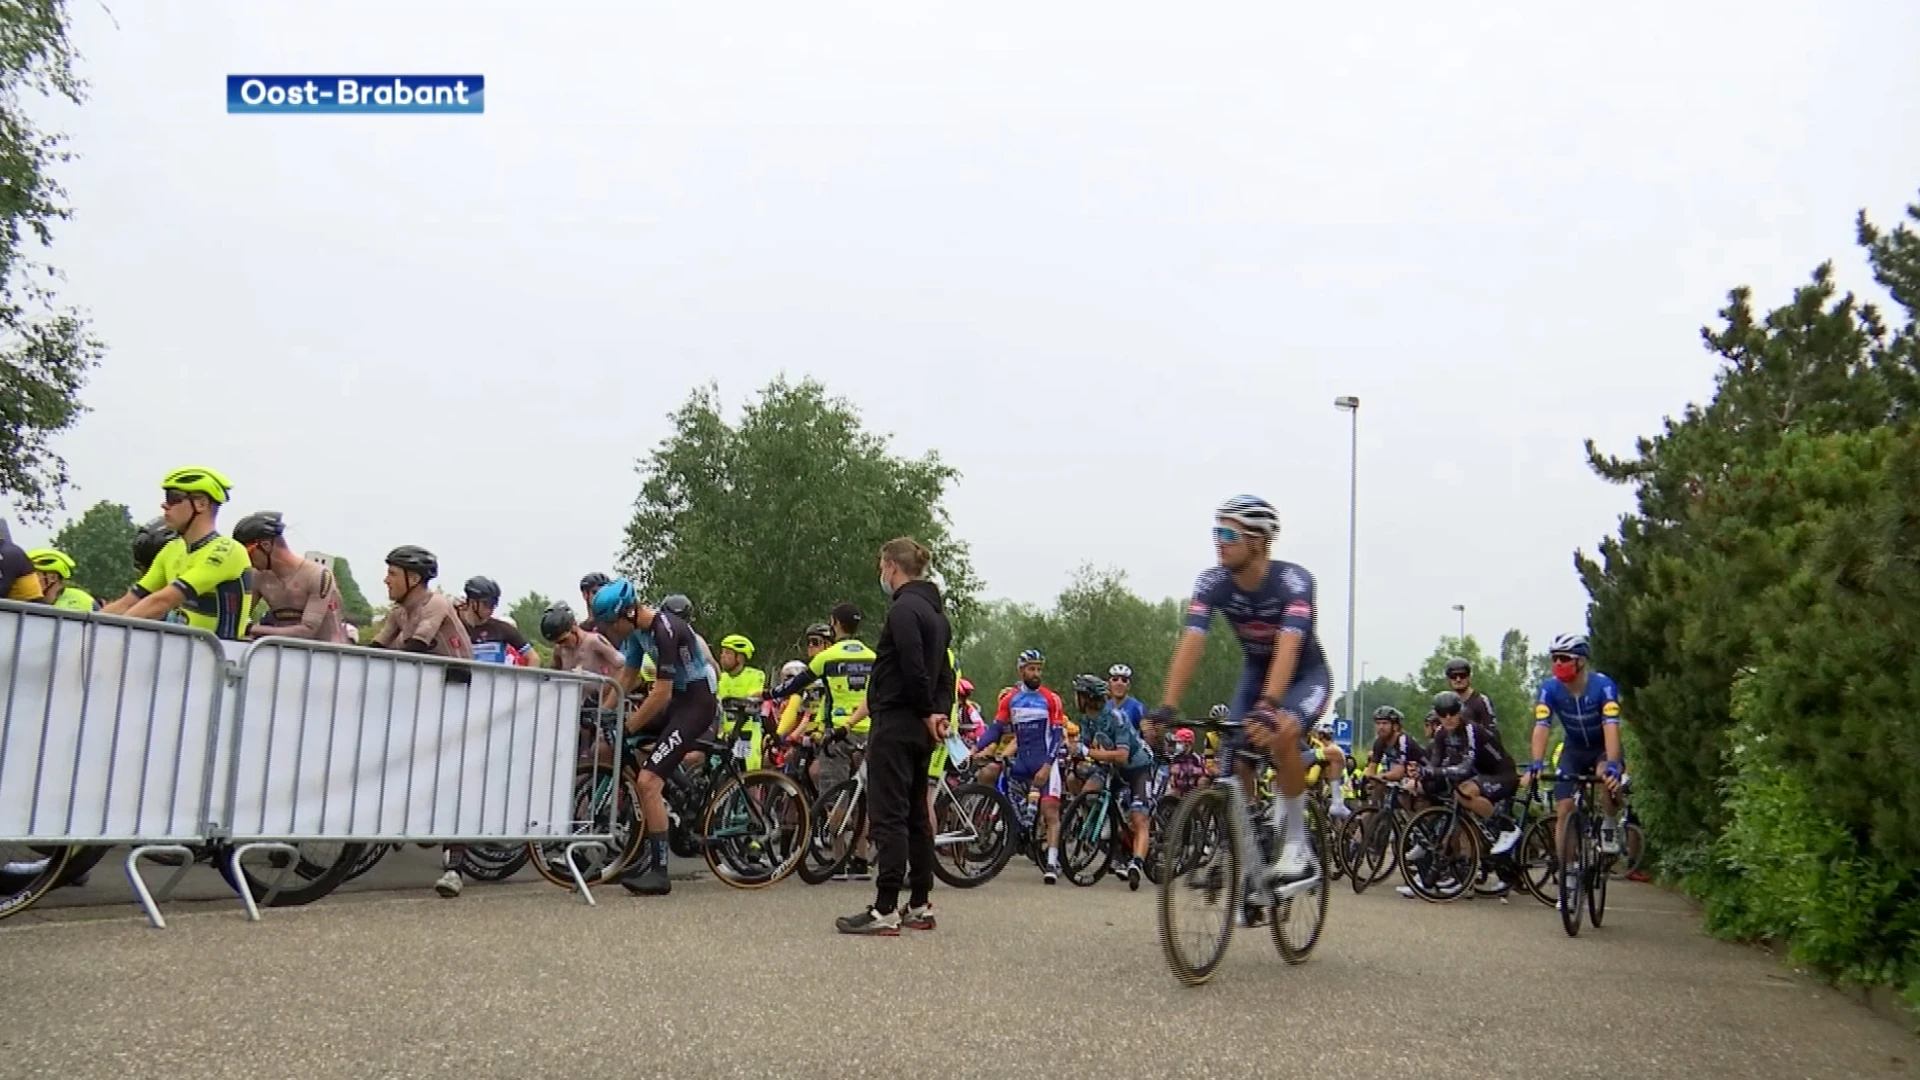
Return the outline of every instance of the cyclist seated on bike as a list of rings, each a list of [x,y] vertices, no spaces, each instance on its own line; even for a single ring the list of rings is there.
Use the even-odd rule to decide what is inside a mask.
[[[1171,733],[1171,746],[1168,759],[1169,775],[1169,791],[1177,797],[1203,785],[1210,770],[1201,755],[1194,750],[1195,734],[1191,729],[1182,727]]]
[[[1350,815],[1346,802],[1344,785],[1346,776],[1347,758],[1334,739],[1334,725],[1332,719],[1324,717],[1315,723],[1309,736],[1309,745],[1305,753],[1309,768],[1308,785],[1312,785],[1324,776],[1329,786],[1329,812],[1333,818],[1343,818]]]
[[[1605,780],[1600,848],[1603,854],[1616,854],[1620,851],[1618,790],[1625,770],[1619,729],[1620,707],[1617,686],[1608,675],[1590,669],[1588,639],[1582,634],[1556,636],[1550,646],[1552,678],[1543,682],[1538,693],[1529,777],[1540,774],[1554,718],[1559,718],[1564,736],[1559,777],[1553,792],[1556,803],[1556,833],[1565,851],[1565,826],[1575,792],[1574,777],[1597,773]]]
[[[651,858],[641,859],[619,879],[624,887],[638,895],[666,895],[672,890],[668,873],[670,821],[664,795],[666,779],[711,728],[718,711],[715,675],[704,644],[687,624],[669,613],[643,605],[630,581],[617,580],[603,587],[594,599],[594,618],[622,652],[623,666],[615,681],[625,690],[634,688],[645,660],[653,660],[658,682],[639,707],[628,715],[623,728],[629,736],[654,737],[654,746],[640,764],[636,782]]]
[[[345,602],[332,573],[327,568],[294,552],[285,539],[283,515],[275,510],[250,514],[238,522],[231,535],[246,553],[252,567],[253,611],[265,617],[247,630],[251,638],[281,636],[331,642],[345,641],[340,617]]]
[[[1063,756],[1068,736],[1065,710],[1059,696],[1042,684],[1045,656],[1037,648],[1022,651],[1016,662],[1021,684],[1002,693],[994,719],[982,733],[973,750],[985,751],[1010,730],[1014,738],[1014,752],[1006,768],[1011,783],[1025,787],[1028,808],[1037,807],[1045,828],[1047,853],[1042,880],[1048,885],[1057,882],[1060,810],[1063,779],[1057,760]],[[1003,768],[997,764],[989,764],[980,770],[980,782],[994,786]]]
[[[1081,734],[1088,759],[1108,766],[1114,783],[1115,802],[1129,814],[1131,825],[1132,857],[1125,870],[1129,885],[1137,889],[1148,847],[1148,792],[1155,766],[1154,758],[1123,706],[1108,695],[1106,682],[1091,674],[1076,677],[1073,683],[1077,707],[1082,717]],[[1101,792],[1104,780],[1097,774],[1088,780],[1085,791]]]
[[[1372,777],[1389,784],[1399,784],[1409,778],[1409,765],[1425,760],[1425,747],[1403,731],[1403,714],[1393,706],[1382,706],[1372,715],[1376,726],[1376,738],[1369,754],[1369,772]]]
[[[820,768],[817,782],[822,790],[851,776],[869,729],[869,720],[863,715],[856,721],[853,714],[864,704],[875,655],[872,649],[855,636],[864,617],[857,606],[843,602],[830,611],[831,626],[816,623],[806,629],[807,669],[796,678],[785,682],[768,695],[773,700],[784,700],[818,683],[825,687],[824,704],[817,712],[823,731],[846,727],[847,735],[840,745],[815,761]]]
[[[98,610],[102,604],[83,588],[70,584],[76,563],[65,553],[53,548],[43,548],[25,553],[32,571],[37,576],[42,594],[42,601],[55,608],[83,612]]]
[[[743,767],[750,771],[762,768],[765,728],[758,720],[760,700],[766,692],[765,671],[747,666],[755,651],[752,642],[742,634],[731,634],[721,639],[716,659],[719,671],[717,685],[718,696],[726,712],[726,722],[721,733],[723,741],[730,741],[744,733],[750,741],[750,751]]]
[[[1518,788],[1516,764],[1497,741],[1487,738],[1481,728],[1467,719],[1461,697],[1449,689],[1436,695],[1433,706],[1441,721],[1441,729],[1427,752],[1427,794],[1441,799],[1453,785],[1463,804],[1483,822],[1494,819],[1495,804],[1510,798]],[[1522,835],[1509,820],[1493,844],[1494,854],[1504,854]]]

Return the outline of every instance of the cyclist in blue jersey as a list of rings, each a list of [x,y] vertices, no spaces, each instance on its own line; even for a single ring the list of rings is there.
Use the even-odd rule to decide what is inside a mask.
[[[1619,807],[1615,796],[1624,773],[1618,688],[1609,675],[1589,669],[1589,642],[1583,634],[1558,635],[1549,646],[1553,677],[1541,684],[1535,708],[1536,723],[1532,739],[1532,763],[1527,767],[1530,778],[1543,770],[1552,723],[1557,716],[1565,736],[1558,771],[1565,778],[1599,772],[1605,780],[1604,809],[1600,848],[1606,854],[1618,854]],[[1556,835],[1560,836],[1564,851],[1566,819],[1571,810],[1575,786],[1571,780],[1559,780],[1554,788],[1557,816]]]
[[[1013,784],[1025,787],[1029,814],[1037,810],[1043,824],[1047,843],[1046,863],[1043,869],[1043,883],[1050,885],[1057,881],[1059,866],[1060,801],[1063,790],[1061,759],[1067,744],[1067,720],[1062,700],[1042,683],[1045,656],[1037,649],[1026,649],[1017,658],[1020,685],[1002,691],[994,720],[985,728],[974,748],[976,752],[991,748],[1006,734],[1014,735],[1015,753],[1008,765]],[[998,781],[999,769],[989,765],[980,771],[980,782],[991,785]]]
[[[1145,705],[1131,695],[1133,672],[1127,664],[1114,664],[1109,669],[1106,682],[1106,695],[1113,709],[1125,718],[1137,732],[1147,713]]]
[[[1315,588],[1312,575],[1298,564],[1270,558],[1271,545],[1279,530],[1277,513],[1267,501],[1243,494],[1229,499],[1215,511],[1214,539],[1219,563],[1200,575],[1189,603],[1185,630],[1174,652],[1161,705],[1150,717],[1152,740],[1172,716],[1200,661],[1213,615],[1223,615],[1238,637],[1243,651],[1243,670],[1228,715],[1250,721],[1243,736],[1223,740],[1223,750],[1238,750],[1244,738],[1264,750],[1274,763],[1279,795],[1273,802],[1274,825],[1282,837],[1281,850],[1265,875],[1253,875],[1256,895],[1273,879],[1299,882],[1320,872],[1307,831],[1304,752],[1307,730],[1329,704],[1331,680],[1326,657],[1316,634]],[[1238,756],[1231,752],[1219,755],[1222,778],[1237,779],[1246,793],[1254,791],[1255,777],[1251,762],[1238,760],[1234,776],[1227,776],[1225,764]]]
[[[626,735],[655,737],[654,748],[641,763],[636,782],[651,858],[641,858],[619,881],[636,895],[664,895],[670,892],[668,835],[670,823],[663,792],[666,781],[697,740],[709,733],[719,712],[714,669],[703,641],[679,617],[641,603],[631,582],[616,580],[600,588],[593,601],[593,614],[603,633],[622,651],[623,667],[616,678],[624,694],[632,691],[639,682],[642,667],[650,660],[655,670],[655,683],[640,706],[625,718]]]

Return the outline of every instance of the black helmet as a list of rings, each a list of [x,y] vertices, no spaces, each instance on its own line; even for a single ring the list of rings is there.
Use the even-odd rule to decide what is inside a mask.
[[[1388,723],[1399,724],[1403,723],[1403,714],[1395,707],[1389,705],[1380,707],[1373,713],[1373,718],[1376,723]]]
[[[493,606],[497,606],[502,595],[500,586],[490,578],[483,576],[475,576],[468,579],[463,586],[463,591],[467,598]]]
[[[1456,657],[1448,660],[1445,665],[1444,672],[1447,677],[1452,677],[1456,675],[1471,675],[1471,664],[1464,658]]]
[[[232,532],[232,538],[243,544],[279,538],[284,535],[284,525],[282,513],[275,511],[263,511],[248,515],[240,520],[235,526]]]
[[[132,542],[132,555],[135,566],[143,575],[166,545],[177,538],[177,534],[166,524],[164,518],[156,518],[143,526],[136,532]]]
[[[584,594],[597,593],[600,588],[612,581],[609,576],[601,572],[595,571],[584,575],[579,581],[579,590]]]
[[[1449,689],[1436,694],[1433,700],[1433,710],[1436,715],[1442,717],[1456,714],[1461,711],[1463,704],[1461,696]]]
[[[821,621],[808,625],[804,632],[804,637],[808,639],[817,639],[829,642],[833,640],[833,633],[831,627]]]
[[[542,614],[539,627],[542,638],[551,643],[577,627],[576,617],[569,606],[563,602],[556,602],[547,608]]]
[[[423,584],[437,576],[438,570],[437,558],[430,551],[415,545],[403,545],[390,551],[385,560],[386,564],[421,576]]]
[[[1097,676],[1089,674],[1083,674],[1075,677],[1072,683],[1075,694],[1096,697],[1104,697],[1106,692],[1106,685],[1104,680]]]
[[[676,593],[665,597],[658,606],[660,610],[666,611],[683,620],[690,620],[693,612],[693,606],[689,598],[683,594]]]
[[[1425,726],[1430,729],[1439,724],[1439,714],[1431,709],[1424,719]]]

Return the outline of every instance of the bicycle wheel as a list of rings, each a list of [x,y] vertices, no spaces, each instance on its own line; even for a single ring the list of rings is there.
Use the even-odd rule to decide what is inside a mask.
[[[733,888],[756,889],[773,885],[797,869],[810,845],[810,816],[804,793],[792,779],[772,770],[758,770],[725,780],[707,805],[701,824],[702,849],[711,874]]]
[[[1342,823],[1336,835],[1335,845],[1335,857],[1344,862],[1349,883],[1355,894],[1362,893],[1371,884],[1373,867],[1369,863],[1365,839],[1373,817],[1378,811],[1372,808],[1366,808],[1356,812]]]
[[[1366,839],[1369,863],[1373,866],[1371,884],[1378,884],[1394,873],[1399,867],[1399,848],[1405,817],[1400,812],[1392,810],[1382,810],[1376,818],[1371,833]]]
[[[531,855],[526,844],[504,845],[469,845],[465,846],[456,867],[464,878],[481,883],[495,883],[507,880],[516,874],[528,864]]]
[[[994,879],[1012,857],[1017,829],[1012,804],[996,789],[977,783],[965,783],[951,790],[952,798],[937,801],[934,873],[941,881],[953,888],[974,888]],[[941,843],[941,836],[955,836],[952,842]]]
[[[1225,789],[1211,788],[1192,792],[1180,801],[1163,854],[1162,883],[1159,888],[1158,923],[1163,953],[1174,976],[1186,986],[1202,985],[1213,976],[1228,947],[1241,901],[1241,866],[1231,830],[1245,825],[1232,822],[1230,803]],[[1197,900],[1197,913],[1183,913],[1184,904]]]
[[[1088,792],[1068,799],[1063,809],[1061,827],[1062,868],[1070,882],[1081,887],[1090,887],[1106,874],[1118,842],[1116,821],[1105,792]]]
[[[0,846],[0,920],[25,910],[58,885],[70,860],[78,848],[66,846],[40,846],[7,844]]]
[[[1273,942],[1285,962],[1296,965],[1305,961],[1317,943],[1324,928],[1329,901],[1331,879],[1328,875],[1329,857],[1325,818],[1316,821],[1309,819],[1309,835],[1317,863],[1322,869],[1322,874],[1303,890],[1287,897],[1278,904],[1271,920]],[[1298,888],[1297,884],[1280,888]]]
[[[1401,835],[1398,855],[1405,882],[1416,895],[1431,902],[1450,902],[1465,894],[1477,877],[1479,862],[1479,842],[1464,831],[1469,826],[1448,807],[1430,807],[1413,816]]]
[[[1639,870],[1644,856],[1644,837],[1638,825],[1629,821],[1621,827],[1622,854],[1611,861],[1610,874],[1617,878],[1625,878]]]
[[[358,843],[313,842],[296,845],[298,854],[292,857],[281,851],[255,851],[239,866],[241,881],[236,881],[232,872],[229,846],[215,848],[213,863],[236,893],[242,888],[248,889],[257,904],[265,900],[277,881],[282,888],[266,901],[269,907],[303,906],[323,898],[344,882],[355,864],[364,856],[366,845]]]
[[[111,849],[111,845],[87,845],[74,848],[56,883],[55,888],[84,885],[89,874],[104,858]]]
[[[350,870],[346,880],[351,881],[367,873],[382,861],[388,853],[398,849],[393,845],[378,843],[365,845],[365,852]]]
[[[605,848],[594,847],[578,850],[573,857],[582,879],[591,888],[612,882],[641,857],[646,835],[639,813],[639,799],[635,775],[630,771],[618,776],[607,770],[589,766],[576,771],[572,817],[579,831],[610,834],[613,839]],[[527,844],[528,861],[544,880],[561,888],[574,889],[576,885],[566,862],[570,840],[552,840]]]
[[[1587,852],[1586,832],[1587,824],[1585,812],[1577,805],[1568,816],[1564,840],[1561,846],[1559,900],[1558,904],[1565,933],[1570,937],[1577,936],[1580,929],[1586,884]]]
[[[1331,812],[1331,801],[1324,804],[1310,801],[1308,809],[1310,833],[1328,834],[1337,822],[1344,822],[1351,817],[1335,818]],[[1339,881],[1345,876],[1345,867],[1338,858],[1325,858],[1332,852],[1329,844],[1321,843],[1316,846],[1316,854],[1322,858],[1320,865],[1323,875],[1330,881]]]
[[[858,798],[856,780],[848,779],[831,786],[812,808],[810,837],[797,873],[805,884],[816,885],[828,881],[842,870],[852,857],[855,839],[865,825],[865,805],[863,796]]]
[[[1161,798],[1155,805],[1149,819],[1149,848],[1144,870],[1149,881],[1156,886],[1162,884],[1162,858],[1173,819],[1179,804],[1178,798],[1168,795]]]
[[[1557,907],[1559,891],[1559,862],[1553,839],[1554,819],[1550,816],[1537,818],[1529,824],[1517,857],[1520,861],[1523,886],[1541,903],[1550,907]]]

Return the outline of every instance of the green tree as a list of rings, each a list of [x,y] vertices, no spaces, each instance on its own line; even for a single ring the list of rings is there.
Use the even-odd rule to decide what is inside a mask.
[[[102,500],[88,508],[77,521],[70,519],[51,540],[52,546],[64,552],[75,561],[74,583],[105,603],[122,596],[137,579],[131,548],[137,528],[127,506]]]
[[[60,279],[57,270],[28,258],[27,245],[50,245],[53,225],[71,215],[63,188],[52,178],[54,167],[70,159],[63,136],[41,130],[29,117],[24,98],[58,96],[78,105],[83,99],[83,84],[74,73],[66,7],[60,0],[16,0],[0,5],[0,489],[26,516],[47,521],[68,481],[65,461],[51,449],[51,437],[70,428],[83,410],[77,395],[104,350],[77,309],[60,305],[52,285]]]
[[[837,602],[850,601],[875,615],[885,605],[876,582],[878,548],[893,537],[909,535],[933,551],[933,572],[954,604],[956,628],[964,633],[978,590],[966,545],[952,536],[941,499],[959,474],[931,452],[917,459],[895,456],[884,437],[866,431],[852,405],[810,379],[791,385],[782,377],[764,388],[733,425],[723,417],[717,387],[698,388],[671,417],[673,431],[639,467],[643,480],[621,558],[622,569],[648,597],[683,591],[693,599],[701,625],[717,633],[744,633],[765,649],[797,641],[807,624],[821,619]]]
[[[333,573],[342,596],[343,612],[350,623],[357,627],[366,627],[375,623],[375,612],[353,578],[347,558],[335,556],[333,564]]]
[[[1463,639],[1453,636],[1443,637],[1412,679],[1423,691],[1419,712],[1410,716],[1424,717],[1431,706],[1432,695],[1450,687],[1444,676],[1445,664],[1452,658],[1465,658],[1471,666],[1473,687],[1485,693],[1493,706],[1501,731],[1502,740],[1515,757],[1524,761],[1533,725],[1531,710],[1531,659],[1527,651],[1527,638],[1517,630],[1509,630],[1503,637],[1500,655],[1488,655],[1471,635]]]
[[[507,616],[534,647],[543,664],[551,659],[552,649],[540,632],[540,621],[543,614],[553,601],[536,591],[528,594],[512,604]]]

